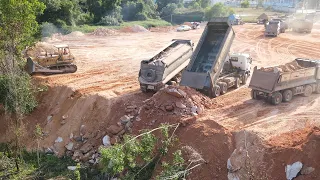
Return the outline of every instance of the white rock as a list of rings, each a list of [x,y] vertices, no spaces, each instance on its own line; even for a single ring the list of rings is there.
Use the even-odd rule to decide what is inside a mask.
[[[63,142],[63,138],[62,137],[58,137],[55,141],[55,143],[58,143]]]
[[[74,136],[72,132],[69,137],[71,139],[73,139]]]
[[[302,163],[298,161],[299,162],[296,162],[291,165],[287,165],[285,169],[286,175],[287,180],[291,180],[296,177],[298,173],[299,173],[303,166],[303,164]]]
[[[73,144],[74,146],[73,142],[70,142],[65,146],[67,150],[71,151],[73,148]]]
[[[177,102],[175,103],[176,107],[183,109],[187,108],[186,107],[186,105],[184,105],[184,104],[180,102]]]
[[[137,121],[141,121],[141,118],[140,117],[136,117],[135,121],[136,120]]]
[[[193,113],[197,113],[198,107],[196,106],[192,106],[191,109],[192,114]]]
[[[47,122],[50,122],[51,121],[53,116],[49,115],[47,118]]]
[[[85,130],[85,125],[81,125],[80,130],[80,136],[82,136],[86,133]]]
[[[68,115],[63,115],[65,116],[62,116],[63,121],[64,120],[68,118]]]
[[[103,137],[102,142],[103,140],[103,145],[106,146],[111,146],[110,139],[111,138],[107,135]]]
[[[75,166],[68,166],[67,168],[72,171],[74,171],[78,168]]]

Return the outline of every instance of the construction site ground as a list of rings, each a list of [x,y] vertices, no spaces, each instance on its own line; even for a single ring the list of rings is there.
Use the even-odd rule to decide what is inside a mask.
[[[141,60],[149,58],[173,39],[191,39],[196,45],[204,28],[183,32],[176,32],[169,28],[157,28],[156,32],[125,33],[121,32],[106,36],[85,35],[77,36],[63,36],[50,40],[49,44],[68,44],[76,57],[78,69],[77,73],[47,76],[37,75],[33,79],[47,84],[49,89],[39,95],[39,105],[33,113],[25,118],[27,134],[22,141],[29,148],[36,148],[36,142],[33,136],[34,127],[38,122],[48,135],[40,142],[43,148],[51,147],[58,136],[67,140],[72,132],[74,136],[80,133],[80,128],[83,124],[86,132],[95,133],[95,142],[91,142],[95,146],[102,143],[102,136],[107,133],[107,128],[118,123],[120,118],[127,113],[128,106],[140,108],[139,121],[135,121],[132,128],[134,133],[146,128],[151,129],[162,123],[171,123],[183,122],[181,126],[177,131],[179,142],[176,148],[190,146],[202,156],[206,163],[194,169],[188,179],[219,180],[228,179],[227,161],[230,156],[234,166],[240,167],[233,174],[243,179],[285,179],[285,165],[300,161],[307,167],[314,167],[314,171],[300,176],[295,179],[320,179],[320,119],[320,95],[314,94],[309,97],[295,96],[291,103],[283,103],[277,106],[270,105],[266,102],[251,99],[248,84],[215,99],[210,99],[190,88],[182,88],[188,95],[193,103],[202,108],[201,112],[196,116],[163,110],[160,106],[183,101],[178,98],[172,98],[169,94],[159,95],[151,93],[142,93],[139,88],[138,75]],[[264,25],[246,24],[239,26],[234,26],[236,36],[230,52],[239,52],[251,54],[254,66],[263,67],[279,65],[290,62],[298,57],[314,59],[320,59],[320,24],[315,24],[311,34],[300,34],[289,31],[276,37],[264,37]],[[5,141],[9,136],[7,132],[8,124],[2,111],[0,126],[1,133],[0,141]],[[145,103],[146,99],[151,99],[152,104]]]

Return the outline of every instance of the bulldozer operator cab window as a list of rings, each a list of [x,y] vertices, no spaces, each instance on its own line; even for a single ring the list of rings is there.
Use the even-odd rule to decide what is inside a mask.
[[[69,49],[68,48],[64,48],[63,53],[64,55],[68,55],[69,53]]]

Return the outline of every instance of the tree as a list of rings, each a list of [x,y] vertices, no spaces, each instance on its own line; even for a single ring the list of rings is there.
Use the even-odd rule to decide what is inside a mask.
[[[248,0],[244,0],[246,1],[241,2],[241,7],[244,8],[248,8],[250,4]]]
[[[211,4],[211,0],[195,0],[201,7],[202,8],[206,8]]]
[[[178,8],[177,4],[171,3],[167,5],[167,6],[162,9],[161,14],[162,17],[166,17],[171,15],[174,14],[175,10]]]
[[[100,21],[102,17],[109,15],[109,13],[112,13],[112,10],[121,4],[121,0],[87,0],[88,11],[94,16],[93,21],[95,23],[96,23]]]
[[[21,123],[21,121],[24,115],[32,111],[36,106],[36,101],[33,95],[31,79],[21,68],[24,64],[24,60],[22,57],[22,50],[27,46],[32,44],[35,40],[35,36],[39,31],[39,27],[35,17],[42,13],[45,8],[45,5],[37,0],[1,0],[0,3],[0,93],[0,103],[4,106],[9,119],[13,121],[15,132],[15,157],[17,170],[19,170],[18,155],[20,151],[19,138],[19,130]]]
[[[183,0],[157,0],[156,2],[158,6],[158,11],[161,12],[163,8],[167,6],[167,5],[171,3],[176,4],[179,6],[179,4],[182,4],[183,2]]]
[[[145,20],[149,18],[151,19],[155,19],[159,16],[158,15],[156,8],[157,8],[156,5],[153,0],[142,0],[134,1],[130,0],[132,1],[127,1],[121,6],[123,7],[122,10],[123,20],[129,21],[138,20]]]
[[[226,6],[225,6],[221,3],[216,3],[215,5],[210,8],[207,8],[205,13],[205,17],[208,21],[209,20],[213,17],[223,17],[228,16],[234,13],[234,11],[230,8]]]

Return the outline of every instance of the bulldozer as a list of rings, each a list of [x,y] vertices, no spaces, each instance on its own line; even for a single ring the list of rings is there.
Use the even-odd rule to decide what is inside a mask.
[[[68,45],[56,45],[54,46],[55,50],[53,52],[49,53],[46,51],[34,56],[35,57],[28,56],[27,59],[26,69],[29,74],[32,75],[36,73],[41,73],[46,75],[57,74],[69,73],[73,73],[77,71],[77,66],[74,64],[75,58],[70,51],[70,49]]]

